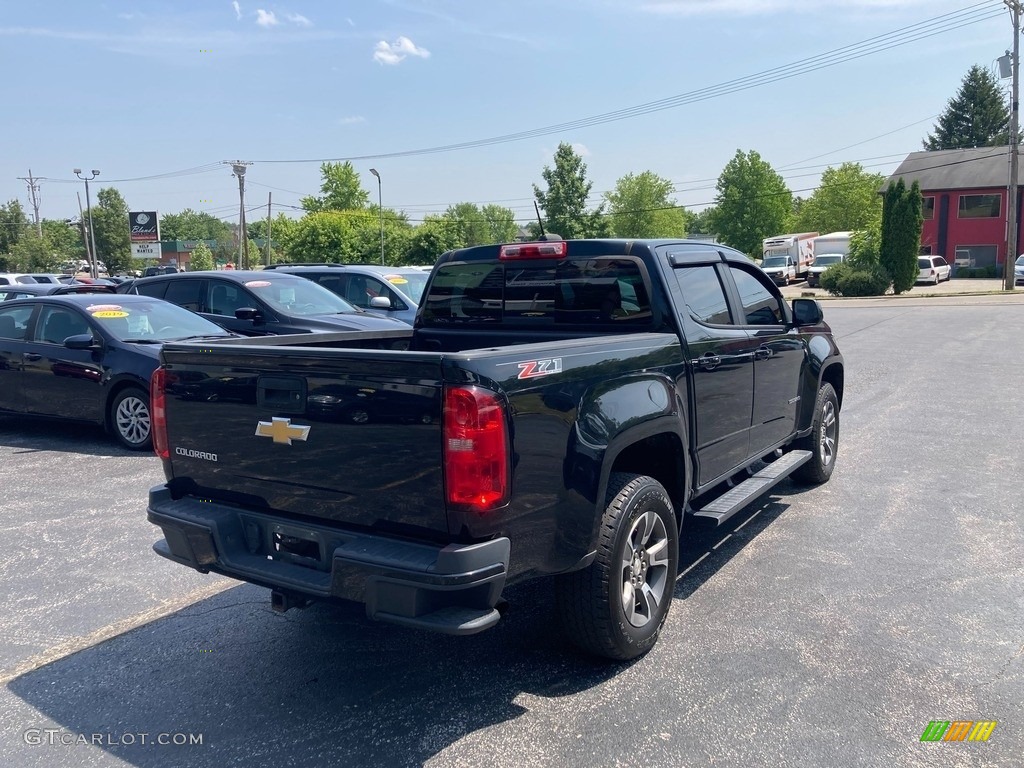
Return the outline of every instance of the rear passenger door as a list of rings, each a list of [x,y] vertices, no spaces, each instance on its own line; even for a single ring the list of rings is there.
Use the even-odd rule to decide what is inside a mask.
[[[754,382],[749,454],[753,456],[763,455],[791,436],[796,426],[797,409],[800,404],[800,377],[807,360],[805,344],[797,329],[791,326],[787,309],[777,289],[767,277],[753,265],[729,263],[727,285],[737,324],[745,329],[751,341],[750,351],[753,362]]]
[[[721,254],[712,250],[684,250],[674,253],[669,250],[674,282],[670,287],[688,349],[688,367],[692,374],[692,403],[694,442],[697,459],[698,485],[704,485],[732,471],[748,458],[754,383],[753,363],[749,334],[734,321],[726,288],[728,276]]]

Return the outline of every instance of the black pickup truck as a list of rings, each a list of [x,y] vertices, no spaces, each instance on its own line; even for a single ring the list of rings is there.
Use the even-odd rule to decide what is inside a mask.
[[[554,575],[557,605],[571,638],[585,650],[614,660],[636,657],[652,647],[671,605],[684,519],[692,515],[722,522],[788,475],[808,484],[828,481],[836,463],[844,363],[816,301],[797,298],[788,306],[770,279],[746,257],[725,247],[683,240],[558,240],[467,248],[445,253],[434,267],[413,327],[406,330],[315,334],[166,344],[152,383],[153,435],[168,482],[149,491],[148,518],[164,532],[155,552],[180,564],[269,587],[277,611],[330,599],[360,601],[372,619],[453,634],[481,632],[499,621],[508,584]]]

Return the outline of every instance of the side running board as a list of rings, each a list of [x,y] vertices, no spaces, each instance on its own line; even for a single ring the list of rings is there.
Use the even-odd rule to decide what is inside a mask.
[[[810,451],[793,449],[754,474],[750,478],[735,486],[703,508],[692,512],[693,516],[713,519],[720,525],[755,499],[770,489],[810,459],[812,455]]]

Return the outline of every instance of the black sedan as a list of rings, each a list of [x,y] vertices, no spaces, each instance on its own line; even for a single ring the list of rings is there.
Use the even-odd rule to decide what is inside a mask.
[[[67,284],[58,283],[20,284],[0,286],[0,302],[43,295],[61,295],[87,293],[115,293],[114,286],[103,284],[89,284],[75,282]]]
[[[162,342],[195,338],[224,338],[234,335],[191,312],[158,299],[134,295],[70,294],[66,295],[43,295],[0,302],[0,413],[47,417],[102,424],[126,449],[145,450],[151,446],[149,395],[149,380],[157,365]]]
[[[273,270],[261,271],[222,270],[178,273],[141,278],[117,287],[118,294],[139,294],[163,299],[195,312],[231,331],[248,336],[322,332],[408,330],[409,326],[401,321],[367,312],[354,306],[326,288],[306,278]]]

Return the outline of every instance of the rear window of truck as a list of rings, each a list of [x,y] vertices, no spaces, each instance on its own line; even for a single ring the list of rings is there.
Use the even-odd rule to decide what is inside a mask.
[[[577,325],[633,326],[650,324],[652,317],[648,285],[638,259],[630,257],[602,257],[576,260],[535,260],[519,262],[466,262],[446,264],[438,268],[423,306],[422,321],[425,326],[444,326],[463,323],[497,323],[530,326]]]

